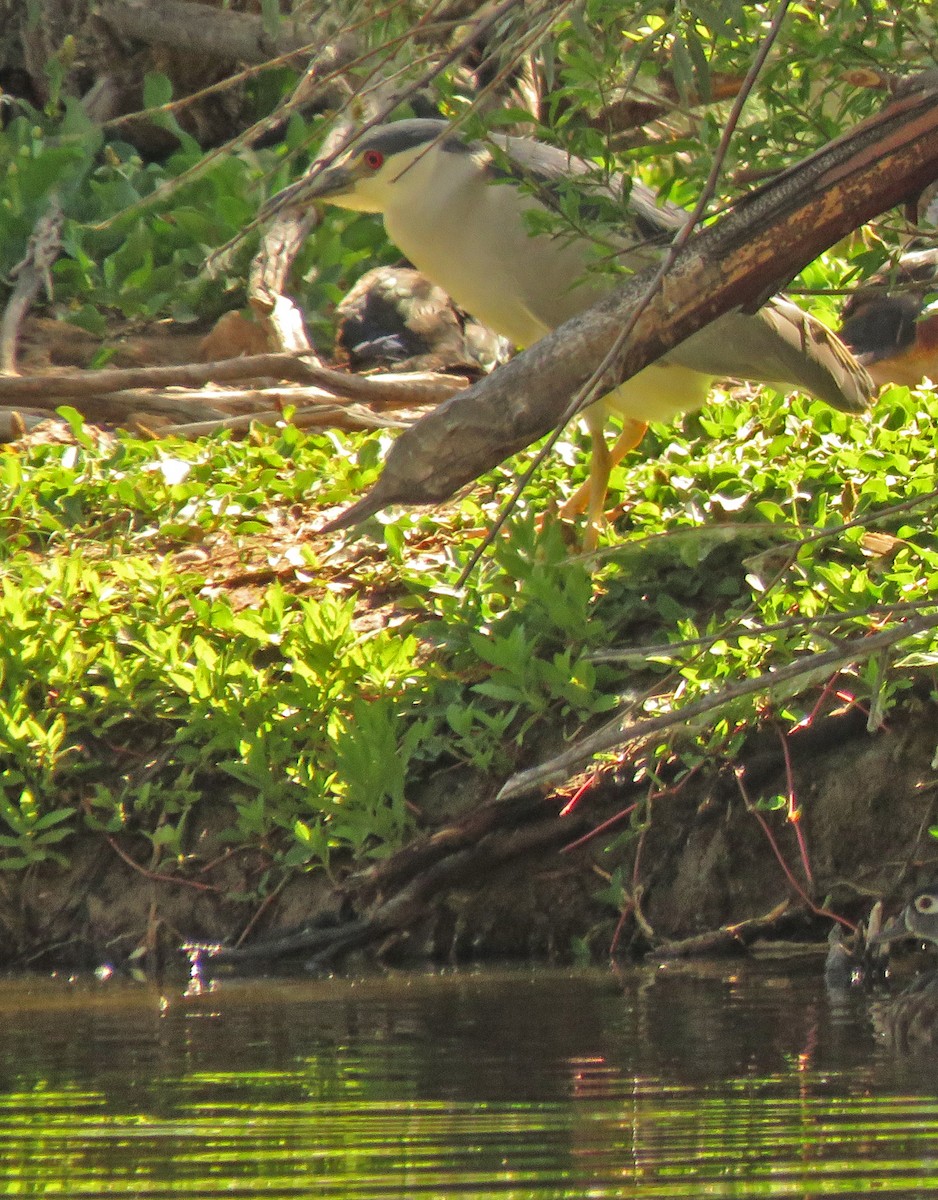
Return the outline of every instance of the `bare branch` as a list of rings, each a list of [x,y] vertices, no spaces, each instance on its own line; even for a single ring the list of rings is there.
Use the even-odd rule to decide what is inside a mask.
[[[904,97],[749,196],[715,224],[696,235],[678,255],[662,286],[637,318],[629,344],[603,384],[610,391],[719,316],[736,309],[753,311],[828,247],[872,217],[914,195],[938,177],[938,85],[923,76],[923,89]],[[429,414],[398,440],[374,489],[325,529],[354,525],[388,505],[437,503],[557,426],[571,398],[611,348],[623,325],[633,319],[655,271],[638,273],[599,305],[570,321],[488,377]]]
[[[0,373],[16,374],[17,343],[20,327],[35,298],[43,287],[51,297],[51,269],[59,253],[63,220],[62,209],[57,199],[53,199],[43,215],[37,222],[28,244],[26,256],[10,272],[17,279],[0,324]]]
[[[580,740],[555,758],[511,777],[500,791],[498,799],[508,799],[524,794],[538,786],[559,784],[594,755],[694,722],[738,699],[760,693],[771,694],[783,686],[796,682],[800,691],[814,679],[823,680],[832,672],[848,664],[863,661],[916,635],[938,627],[938,613],[913,617],[879,633],[843,640],[828,652],[808,655],[804,659],[726,687],[678,710],[655,717],[628,722],[620,715],[593,734]]]
[[[15,406],[27,401],[39,407],[54,409],[66,399],[73,400],[131,389],[176,387],[199,388],[208,383],[263,378],[294,381],[306,385],[318,385],[331,395],[345,396],[381,407],[404,407],[438,402],[445,397],[465,388],[464,377],[429,373],[362,377],[330,369],[296,356],[284,353],[246,356],[213,362],[139,368],[68,371],[22,377],[0,377],[0,407]],[[202,397],[196,392],[187,403],[198,403]]]

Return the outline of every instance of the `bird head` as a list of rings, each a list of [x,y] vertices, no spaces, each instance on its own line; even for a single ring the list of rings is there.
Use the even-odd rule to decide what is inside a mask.
[[[904,937],[912,937],[938,945],[938,881],[918,890],[907,905],[875,935],[869,939],[869,944],[878,945],[897,940]]]
[[[374,127],[357,138],[348,152],[332,164],[312,171],[309,175],[284,189],[269,200],[260,211],[259,219],[266,220],[282,212],[303,208],[316,201],[322,201],[355,211],[383,213],[398,199],[406,199],[406,191],[419,185],[413,180],[401,183],[424,157],[442,152],[469,153],[467,145],[452,134],[452,127],[446,120],[410,119]]]

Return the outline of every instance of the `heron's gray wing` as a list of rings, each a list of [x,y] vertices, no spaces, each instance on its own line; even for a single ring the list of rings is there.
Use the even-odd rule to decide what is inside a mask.
[[[782,297],[773,297],[755,315],[733,312],[719,318],[668,353],[667,360],[716,377],[731,377],[807,391],[837,408],[850,412],[861,412],[869,407],[873,384],[864,368],[856,361],[838,337],[821,322]]]
[[[635,230],[642,240],[666,244],[687,218],[686,212],[670,202],[659,203],[653,190],[639,180],[627,181],[623,174],[603,175],[597,166],[553,146],[530,139],[512,136],[494,135],[491,141],[504,152],[504,161],[492,162],[492,173],[508,173],[512,178],[531,182],[544,200],[559,197],[561,184],[578,177],[586,185],[587,203],[582,210],[586,216],[590,214],[588,199],[590,195],[606,202],[604,212],[597,204],[597,215],[608,218],[610,214],[608,201],[620,206],[628,182],[628,211],[635,224]]]

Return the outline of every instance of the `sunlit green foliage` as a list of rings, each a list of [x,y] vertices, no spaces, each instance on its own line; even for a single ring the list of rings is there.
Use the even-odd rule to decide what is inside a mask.
[[[938,547],[932,527],[937,403],[931,393],[891,389],[869,421],[771,395],[717,401],[678,428],[657,428],[614,476],[624,507],[598,566],[570,556],[557,525],[534,521],[574,486],[583,468],[579,446],[566,441],[527,491],[512,523],[460,591],[455,584],[473,546],[515,479],[506,467],[440,515],[406,514],[371,524],[380,549],[343,568],[343,556],[300,545],[287,573],[294,589],[273,580],[246,606],[183,552],[222,540],[236,548],[361,492],[375,480],[386,438],[307,437],[288,426],[241,444],[222,438],[195,444],[97,438],[71,413],[74,442],[0,454],[0,865],[15,869],[62,856],[69,833],[82,829],[145,835],[162,870],[187,868],[193,815],[206,797],[230,803],[229,843],[262,845],[280,869],[333,864],[336,854],[386,855],[418,824],[420,785],[439,767],[457,764],[500,776],[524,761],[547,721],[570,730],[615,708],[624,693],[646,712],[671,710],[746,676],[826,648],[832,637],[863,633],[894,605],[929,604],[938,582]],[[292,115],[278,147],[234,151],[203,162],[203,150],[164,113],[179,146],[164,162],[144,162],[115,127],[104,132],[55,92],[45,113],[19,105],[0,134],[0,270],[7,277],[53,194],[65,213],[63,252],[52,271],[54,313],[101,331],[110,317],[202,319],[240,303],[250,237],[218,278],[203,274],[205,257],[249,223],[263,199],[298,174],[328,123]],[[594,0],[559,12],[539,54],[546,85],[543,136],[607,165],[634,170],[685,206],[698,194],[721,138],[730,101],[704,105],[723,77],[742,78],[773,13],[761,4],[632,5]],[[715,195],[719,202],[873,112],[883,93],[854,85],[847,73],[867,66],[885,73],[930,65],[937,45],[928,7],[869,4],[794,6],[739,123]],[[328,308],[367,266],[397,257],[374,218],[331,211],[310,237],[294,273],[316,334],[328,339]],[[621,145],[584,119],[616,99],[629,80],[651,86],[665,70],[678,90],[681,136],[659,129]],[[851,668],[839,690],[880,712],[935,662],[936,647],[925,638],[903,648],[904,660]],[[763,698],[735,703],[678,749],[665,739],[648,761],[688,770],[705,754],[730,752],[740,727],[758,718]],[[814,292],[879,265],[896,228],[849,260],[834,252],[804,271],[800,283]],[[374,588],[391,596],[396,618],[388,624],[358,622],[354,596]],[[407,33],[402,6],[380,13],[369,44]],[[795,721],[819,701],[822,684],[774,701]],[[456,116],[469,100],[452,74],[436,84],[443,109]],[[266,112],[290,89],[292,78],[281,69],[257,87]],[[889,554],[870,552],[860,520],[899,539]],[[596,654],[625,645],[636,649],[628,664],[600,662]],[[149,105],[172,98],[167,80],[147,80]],[[837,298],[815,299],[821,317],[836,323]],[[568,219],[586,219],[571,198]]]
[[[78,826],[146,832],[161,853],[183,865],[187,816],[205,795],[233,802],[232,843],[262,839],[285,866],[329,861],[337,849],[386,853],[414,826],[410,802],[425,771],[453,761],[504,774],[546,719],[578,723],[675,671],[674,682],[645,711],[667,711],[726,683],[828,646],[830,637],[865,630],[878,607],[927,600],[938,583],[938,543],[929,525],[936,454],[930,433],[938,402],[899,389],[886,396],[872,421],[851,419],[814,404],[722,400],[686,422],[685,430],[655,429],[650,455],[619,469],[627,506],[596,575],[565,550],[556,524],[538,533],[523,513],[458,593],[453,586],[478,529],[511,479],[502,471],[451,511],[449,542],[426,562],[406,548],[433,530],[432,518],[409,513],[371,531],[404,548],[394,567],[374,565],[406,619],[379,630],[356,631],[353,600],[340,598],[312,546],[302,552],[309,594],[297,597],[272,582],[258,605],[242,609],[176,552],[221,534],[240,540],[275,526],[284,507],[327,505],[367,485],[375,476],[373,448],[285,429],[242,444],[223,441],[156,445],[125,438],[100,443],[78,425],[78,444],[4,455],[0,477],[2,650],[0,688],[6,864],[13,867],[60,853],[60,838]],[[849,672],[841,687],[868,705],[907,686],[913,676],[879,664]],[[903,540],[891,562],[864,554],[861,526],[840,530],[845,519],[860,517]],[[568,470],[555,458],[531,491],[532,510],[574,486]],[[592,662],[595,651],[643,643],[633,668]],[[721,716],[722,738],[760,707],[747,700]],[[816,681],[805,696],[784,701],[796,719],[819,699]],[[922,638],[911,648],[920,669],[934,663],[934,645]],[[877,522],[876,511],[901,500],[909,511]],[[789,566],[772,556],[804,540]]]
[[[309,142],[309,127],[296,116],[287,125],[281,145],[268,151],[244,151],[215,157],[208,168],[199,171],[204,151],[172,121],[181,145],[163,162],[144,162],[137,151],[118,136],[105,142],[101,129],[90,122],[77,104],[69,102],[60,116],[52,117],[28,110],[10,120],[0,134],[0,177],[5,181],[0,206],[0,270],[5,276],[25,254],[27,239],[53,197],[64,212],[63,249],[51,272],[55,313],[94,332],[104,333],[110,313],[135,319],[169,315],[178,321],[210,318],[243,302],[243,275],[257,239],[245,239],[225,272],[211,276],[203,270],[210,251],[237,236],[253,218],[263,197],[288,181],[284,159]],[[382,249],[380,230],[370,221],[338,213],[312,234],[296,264],[298,278],[310,271],[316,278],[321,295],[334,302]],[[160,200],[161,191],[187,172],[193,177]],[[154,101],[169,99],[166,80],[155,92]]]

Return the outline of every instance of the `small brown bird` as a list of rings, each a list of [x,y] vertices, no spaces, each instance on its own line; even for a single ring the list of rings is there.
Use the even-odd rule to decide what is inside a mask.
[[[844,307],[840,336],[879,387],[890,382],[914,388],[926,377],[938,382],[938,303],[928,301],[938,293],[938,247],[909,251],[887,272],[882,272],[855,293]]]
[[[380,267],[367,271],[337,306],[336,359],[358,370],[384,368],[401,371],[453,371],[477,377],[508,358],[510,344],[458,309],[442,289],[411,267]]]

